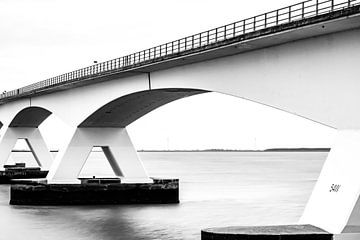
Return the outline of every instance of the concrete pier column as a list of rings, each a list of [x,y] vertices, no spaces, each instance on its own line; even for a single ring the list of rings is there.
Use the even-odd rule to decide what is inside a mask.
[[[125,128],[82,128],[80,127],[75,130],[74,134],[69,143],[63,150],[62,148],[56,157],[54,163],[49,172],[47,179],[48,183],[60,184],[63,183],[79,183],[78,177],[93,147],[101,147],[115,174],[120,178],[122,183],[149,183],[153,181],[148,176],[139,158],[135,149]]]
[[[338,130],[337,139],[328,156],[314,189],[303,214],[300,220],[300,224],[311,224],[334,234],[338,234],[343,232],[346,226],[360,226],[360,205],[359,201],[360,187],[360,129],[354,130]]]
[[[1,141],[0,146],[0,168],[4,168],[3,167],[9,159],[11,152],[15,146],[18,139],[25,139],[31,151],[39,166],[44,170],[48,170],[53,162],[53,159],[47,146],[38,128],[18,127],[8,127]]]

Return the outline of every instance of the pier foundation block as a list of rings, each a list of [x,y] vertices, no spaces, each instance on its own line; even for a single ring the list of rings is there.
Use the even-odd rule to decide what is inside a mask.
[[[333,240],[333,235],[319,228],[315,227],[311,225],[280,225],[278,226],[262,226],[240,227],[234,227],[212,228],[206,229],[201,231],[201,239],[204,240]]]
[[[1,170],[0,173],[0,184],[5,184],[14,183],[17,179],[23,179],[46,178],[48,171],[41,170],[40,167],[27,167],[26,168],[25,163],[17,163],[13,165],[4,165],[5,170]]]
[[[10,204],[15,205],[79,205],[102,204],[156,204],[179,203],[179,181],[176,179],[154,179],[153,183],[121,183],[117,182],[113,179],[92,179],[88,181],[82,180],[83,184],[50,184],[38,182],[12,185],[10,193]]]

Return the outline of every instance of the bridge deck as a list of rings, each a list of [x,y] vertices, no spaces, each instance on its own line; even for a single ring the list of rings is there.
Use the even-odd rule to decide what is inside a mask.
[[[26,97],[31,97],[105,81],[140,74],[144,74],[155,71],[232,55],[302,39],[356,28],[360,27],[360,0],[349,0],[337,3],[333,0],[310,0],[260,15],[203,32],[142,51],[77,70],[4,93],[0,95],[0,104]]]

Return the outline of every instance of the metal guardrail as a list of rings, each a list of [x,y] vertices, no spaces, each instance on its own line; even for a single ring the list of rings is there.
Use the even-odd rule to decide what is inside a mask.
[[[91,77],[109,74],[160,61],[176,56],[180,54],[216,44],[256,31],[289,23],[349,8],[360,4],[360,0],[327,0],[323,1],[319,0],[308,0],[299,3],[239,21],[206,31],[170,42],[148,49],[87,67],[70,72],[51,78],[17,89],[1,94],[0,99],[9,98],[28,93],[36,92],[40,90]]]

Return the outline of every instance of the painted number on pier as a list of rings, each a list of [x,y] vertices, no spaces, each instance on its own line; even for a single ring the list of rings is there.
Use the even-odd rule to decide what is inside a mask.
[[[341,186],[340,184],[332,184],[329,191],[332,192],[338,192]]]

